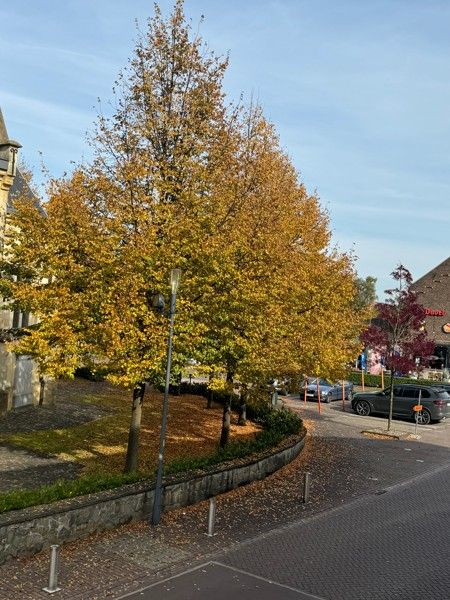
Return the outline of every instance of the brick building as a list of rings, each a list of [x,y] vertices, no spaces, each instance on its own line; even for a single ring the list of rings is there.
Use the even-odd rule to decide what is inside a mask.
[[[430,364],[430,375],[439,378],[441,372],[445,379],[449,377],[450,365],[450,256],[441,263],[411,285],[418,294],[418,300],[426,308],[425,328],[429,337],[435,342],[435,349],[432,362]]]

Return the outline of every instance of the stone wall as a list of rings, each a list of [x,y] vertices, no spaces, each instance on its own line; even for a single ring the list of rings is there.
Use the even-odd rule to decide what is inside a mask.
[[[154,483],[142,482],[129,485],[113,490],[57,502],[50,505],[29,508],[0,515],[0,564],[14,557],[33,554],[47,548],[52,544],[78,539],[95,532],[115,527],[133,520],[140,520],[149,516],[153,505]],[[163,493],[163,509],[168,510],[191,504],[228,491],[255,480],[262,479],[290,462],[297,456],[304,446],[306,431],[304,430],[300,435],[290,438],[278,447],[259,455],[257,460],[240,460],[238,464],[226,464],[198,474],[192,473],[181,477],[171,477],[166,480]]]

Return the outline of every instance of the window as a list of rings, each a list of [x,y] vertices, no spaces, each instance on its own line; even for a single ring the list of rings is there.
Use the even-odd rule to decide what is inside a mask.
[[[407,388],[403,390],[403,397],[406,397],[410,399],[417,399],[419,396],[419,389],[411,388]]]

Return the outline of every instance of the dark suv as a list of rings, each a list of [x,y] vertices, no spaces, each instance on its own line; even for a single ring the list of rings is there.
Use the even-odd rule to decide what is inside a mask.
[[[416,384],[398,384],[394,386],[393,416],[415,418],[413,407],[418,404],[420,394],[420,403],[424,408],[416,414],[418,423],[424,425],[450,417],[450,393],[438,385],[428,386]],[[390,394],[390,389],[386,388],[382,391],[374,393],[357,393],[352,400],[352,408],[358,415],[367,416],[372,413],[389,414]]]

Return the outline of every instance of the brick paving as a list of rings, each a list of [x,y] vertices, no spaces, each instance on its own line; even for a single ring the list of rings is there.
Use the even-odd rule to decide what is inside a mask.
[[[103,600],[120,597],[126,593],[221,556],[226,551],[231,551],[225,560],[234,566],[229,557],[239,556],[239,569],[243,564],[266,577],[272,564],[293,565],[287,572],[279,571],[283,577],[297,585],[313,585],[318,576],[330,579],[339,574],[350,584],[354,577],[357,553],[362,547],[355,544],[355,552],[351,552],[351,543],[364,539],[364,526],[358,538],[351,524],[357,507],[362,507],[362,513],[373,512],[371,519],[375,524],[391,505],[376,504],[399,494],[390,491],[385,494],[377,495],[391,485],[406,479],[428,476],[449,461],[448,448],[427,442],[366,439],[353,420],[344,416],[336,421],[336,405],[324,406],[320,419],[313,408],[306,409],[297,403],[296,408],[308,417],[309,434],[304,451],[289,465],[266,479],[235,490],[217,499],[216,537],[206,537],[208,502],[165,514],[159,528],[153,528],[145,523],[135,523],[63,546],[61,552],[60,591],[56,596],[62,599],[79,600]],[[34,557],[16,560],[0,567],[0,600],[38,600],[49,596],[41,589],[47,584],[49,552]],[[333,535],[324,531],[319,535],[327,552],[323,557],[312,554],[316,529],[322,516],[333,515],[326,510],[345,510],[349,507],[347,531],[332,520]],[[312,474],[311,502],[305,506],[301,501],[303,476],[307,470]],[[338,536],[342,536],[348,554],[328,572],[327,565],[336,554]],[[392,533],[399,531],[392,512]],[[369,567],[362,565],[362,581]],[[300,572],[308,576],[310,580],[298,579]],[[270,534],[277,527],[283,527],[283,532]],[[255,540],[254,548],[247,547],[248,540]],[[285,546],[277,537],[290,540]],[[383,506],[383,512],[374,512],[376,507]],[[261,534],[276,536],[260,539]],[[383,538],[375,536],[371,543]]]
[[[327,599],[368,600],[400,599],[405,600],[447,600],[450,596],[450,572],[448,568],[450,557],[449,527],[450,523],[450,468],[446,467],[434,473],[427,473],[408,486],[397,486],[380,495],[361,498],[341,508],[272,533],[227,554],[222,560],[225,564],[238,567],[243,570]]]

